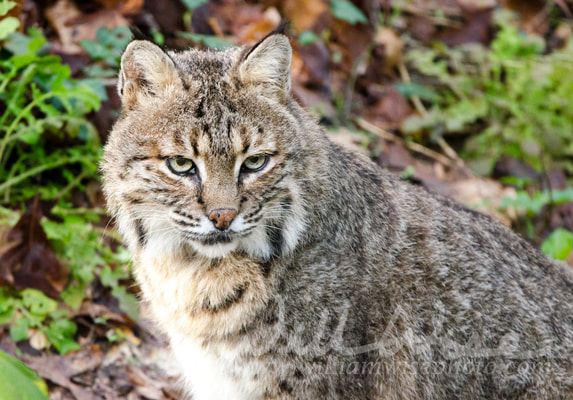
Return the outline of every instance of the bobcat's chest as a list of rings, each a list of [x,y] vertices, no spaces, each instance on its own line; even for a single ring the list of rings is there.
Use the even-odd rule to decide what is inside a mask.
[[[148,254],[138,254],[135,258],[135,270],[145,298],[149,304],[158,327],[168,335],[174,355],[182,366],[184,375],[195,399],[257,399],[263,397],[260,379],[265,371],[261,363],[251,356],[248,340],[241,340],[242,330],[267,304],[271,291],[271,284],[258,263],[246,258],[228,257],[215,266],[207,267],[203,259],[178,260],[173,258],[153,256]]]
[[[271,284],[258,263],[245,257],[228,256],[212,267],[209,261],[201,258],[197,259],[182,260],[171,257],[151,255],[142,253],[135,256],[135,271],[142,288],[145,299],[149,302],[155,319],[161,329],[168,334],[200,339],[218,338],[234,334],[251,321],[267,302],[270,295]]]

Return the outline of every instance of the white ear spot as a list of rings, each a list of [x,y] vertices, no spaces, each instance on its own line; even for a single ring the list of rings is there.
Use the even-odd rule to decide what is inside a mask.
[[[261,84],[275,92],[282,92],[283,95],[289,93],[291,81],[290,70],[292,51],[289,40],[284,34],[274,34],[264,39],[255,46],[246,56],[239,67],[239,77],[243,83]]]
[[[121,70],[119,75],[118,90],[123,103],[129,103],[140,100],[140,95],[148,96],[160,94],[168,90],[180,82],[176,68],[171,58],[158,46],[148,41],[135,40],[130,43],[123,54],[121,60]]]

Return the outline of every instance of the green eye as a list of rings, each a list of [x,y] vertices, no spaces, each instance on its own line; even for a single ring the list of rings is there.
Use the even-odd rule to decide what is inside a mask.
[[[243,172],[255,172],[260,170],[264,168],[268,161],[269,157],[265,155],[258,155],[252,156],[247,158],[243,163],[242,168]]]
[[[175,173],[180,175],[189,173],[191,174],[195,174],[195,167],[194,162],[186,158],[180,157],[175,157],[167,159],[167,164],[171,171]]]

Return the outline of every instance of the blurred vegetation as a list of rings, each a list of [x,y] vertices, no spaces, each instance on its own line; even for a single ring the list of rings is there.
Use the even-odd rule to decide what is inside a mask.
[[[54,297],[60,297],[68,307],[58,308],[58,302],[36,289],[16,290],[8,286],[0,289],[0,324],[11,323],[10,335],[17,342],[36,335],[62,353],[79,348],[73,338],[78,328],[68,317],[71,310],[78,310],[84,298],[86,287],[98,276],[104,286],[108,286],[119,301],[121,306],[132,318],[137,319],[137,301],[118,281],[127,278],[129,272],[123,268],[110,269],[110,265],[125,265],[129,259],[125,249],[113,250],[104,244],[103,229],[96,225],[104,211],[95,209],[86,210],[75,207],[70,200],[73,190],[86,191],[85,182],[98,179],[98,164],[102,150],[97,131],[86,115],[100,107],[100,99],[93,88],[102,90],[103,85],[93,79],[72,80],[69,66],[62,63],[60,57],[48,54],[48,42],[39,31],[31,29],[26,36],[16,31],[17,25],[12,24],[1,32],[6,37],[0,59],[0,105],[3,111],[0,121],[0,194],[4,208],[0,208],[0,222],[16,225],[18,207],[32,198],[51,202],[52,219],[37,217],[53,250],[71,272],[64,288]],[[95,61],[110,57],[105,46],[118,36],[113,32],[110,41],[103,40],[99,47],[91,46]],[[117,72],[121,48],[127,42],[111,42],[116,58],[111,58],[114,76]],[[0,259],[5,269],[19,261],[11,259],[17,255],[8,251]],[[7,12],[15,3],[3,1],[0,5],[0,10]],[[45,246],[40,239],[32,235],[24,240],[37,241],[36,246]],[[106,76],[93,67],[87,72],[93,76]],[[2,276],[5,285],[11,283],[5,270]],[[44,257],[35,263],[49,262]],[[47,270],[45,279],[52,278]],[[23,250],[32,253],[32,247]],[[55,275],[62,271],[51,271]]]
[[[429,93],[436,96],[424,96],[432,104],[429,112],[422,116],[413,116],[407,119],[403,126],[405,132],[411,134],[427,129],[434,138],[447,133],[463,133],[476,128],[477,132],[465,143],[462,155],[479,175],[490,175],[496,163],[502,155],[508,155],[525,162],[539,170],[546,169],[557,164],[573,174],[573,106],[573,40],[564,48],[546,54],[546,42],[538,35],[529,35],[519,32],[511,20],[515,16],[506,10],[499,10],[495,15],[496,24],[499,29],[489,48],[479,44],[467,44],[452,48],[437,43],[434,48],[413,50],[408,53],[408,60],[423,74],[436,78],[437,82]]]

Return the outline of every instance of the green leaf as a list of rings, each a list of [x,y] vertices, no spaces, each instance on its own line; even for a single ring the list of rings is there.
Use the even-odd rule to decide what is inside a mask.
[[[29,323],[28,319],[24,318],[18,318],[15,322],[10,328],[10,335],[12,339],[16,342],[23,340],[28,339],[28,335]]]
[[[0,392],[2,395],[2,400],[48,400],[48,391],[46,383],[33,371],[20,361],[0,350]]]
[[[1,1],[0,4],[0,16],[2,16],[8,13],[8,11],[9,11],[17,5],[17,3],[16,2],[8,1]]]
[[[303,46],[305,46],[313,44],[319,40],[319,36],[315,33],[311,31],[302,31],[298,37],[299,43]]]
[[[542,244],[541,248],[542,252],[557,260],[566,260],[570,254],[573,249],[573,233],[567,230],[559,228],[554,231],[551,234]]]
[[[85,39],[80,41],[81,46],[85,49],[92,58],[96,60],[104,59],[110,55],[110,51],[101,43],[90,40]]]
[[[427,100],[432,102],[436,102],[440,100],[438,92],[431,88],[415,83],[399,83],[395,85],[395,90],[402,94],[406,97],[409,98],[417,96],[424,100]]]
[[[208,3],[209,0],[182,0],[183,3],[187,9],[192,10],[193,10],[204,4]]]
[[[34,289],[26,289],[22,291],[22,304],[30,310],[30,313],[38,316],[44,316],[48,314],[48,313],[57,309],[57,302],[43,294],[41,291]]]
[[[136,297],[132,294],[127,292],[125,287],[121,286],[114,286],[111,291],[112,295],[118,299],[121,310],[125,312],[133,321],[137,322],[139,319],[139,303]]]
[[[18,28],[20,24],[18,19],[14,17],[8,17],[0,21],[0,40],[3,40],[7,38],[9,34],[15,32]]]
[[[61,296],[65,303],[73,309],[78,310],[81,306],[85,295],[84,290],[84,285],[74,285],[76,286],[71,286],[65,289],[61,294]]]
[[[87,78],[82,80],[82,85],[88,86],[96,95],[103,103],[108,100],[107,92],[104,84],[101,79],[93,78]],[[108,71],[113,73],[115,75],[115,71]]]
[[[361,10],[348,0],[331,0],[331,9],[334,16],[339,19],[346,21],[351,24],[362,23],[367,23],[368,21],[366,17]]]
[[[76,350],[80,348],[79,344],[72,339],[77,330],[76,324],[70,320],[66,319],[60,319],[62,320],[53,321],[46,330],[46,335],[48,339],[61,354],[64,354],[70,351]]]

